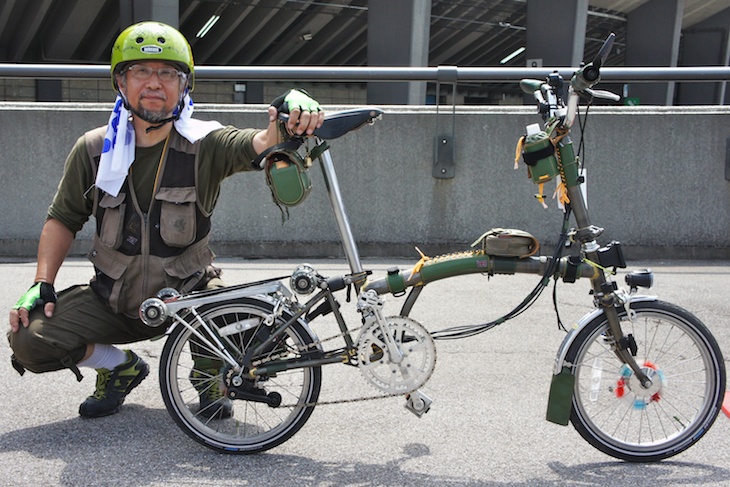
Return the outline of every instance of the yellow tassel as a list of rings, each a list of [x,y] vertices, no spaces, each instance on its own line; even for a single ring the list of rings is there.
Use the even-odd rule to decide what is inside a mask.
[[[544,201],[544,193],[543,189],[544,187],[544,183],[539,183],[539,194],[535,195],[536,198],[541,205],[546,209],[548,208],[547,204]]]
[[[421,258],[415,265],[409,277],[409,280],[412,279],[415,274],[419,272],[423,266],[425,262],[431,260],[431,258],[423,254],[421,250],[417,247],[415,247],[415,250],[420,254]]]
[[[553,198],[557,200],[560,204],[564,206],[570,203],[570,201],[565,183],[561,181],[557,186],[553,196]]]
[[[525,136],[522,136],[518,141],[516,149],[514,167],[515,170],[517,170],[519,166],[519,160],[522,153],[523,148],[525,139]]]

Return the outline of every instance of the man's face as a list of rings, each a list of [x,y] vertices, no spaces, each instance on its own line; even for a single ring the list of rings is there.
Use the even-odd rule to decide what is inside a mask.
[[[179,101],[185,81],[184,75],[180,74],[175,66],[162,62],[140,62],[127,67],[121,74],[117,75],[117,83],[132,108],[142,115],[144,119],[152,123],[159,122],[171,116]]]

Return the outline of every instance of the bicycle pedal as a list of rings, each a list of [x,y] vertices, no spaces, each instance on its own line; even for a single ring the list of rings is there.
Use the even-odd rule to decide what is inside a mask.
[[[407,402],[406,400],[405,408],[420,418],[429,411],[433,400],[421,391],[418,390],[406,396]]]

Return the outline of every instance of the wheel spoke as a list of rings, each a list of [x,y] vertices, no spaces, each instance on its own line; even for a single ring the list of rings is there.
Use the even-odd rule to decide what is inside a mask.
[[[582,329],[566,355],[567,362],[574,364],[575,383],[572,422],[581,435],[593,445],[612,456],[634,461],[648,461],[666,458],[685,450],[700,438],[717,416],[725,385],[725,370],[721,354],[714,339],[700,321],[679,307],[660,302],[644,302],[631,305],[636,312],[635,320],[622,322],[623,327],[634,336],[642,358],[637,358],[638,365],[652,380],[650,387],[644,387],[630,368],[619,361],[604,338],[609,328],[603,315]]]
[[[311,414],[313,407],[273,407],[263,402],[230,399],[225,395],[239,373],[221,360],[218,352],[203,344],[189,329],[180,326],[172,332],[163,350],[161,365],[164,370],[160,384],[168,411],[181,429],[193,439],[211,448],[226,452],[251,453],[267,450],[287,440],[303,426]],[[241,331],[226,330],[220,337],[230,356],[240,359],[250,347],[259,345],[268,335],[269,328],[263,326],[263,318],[271,314],[271,305],[267,302],[249,298],[238,301],[214,304],[199,312],[202,319],[211,329],[216,330],[242,322]],[[316,404],[321,384],[321,371],[318,366],[277,372],[276,377],[263,377],[257,380],[244,379],[243,390],[263,397],[275,394],[293,404]],[[303,325],[297,322],[287,328],[278,344],[255,358],[260,362],[274,356],[278,359],[296,358],[301,355],[300,350],[312,351],[313,337]],[[203,406],[204,396],[208,402]]]

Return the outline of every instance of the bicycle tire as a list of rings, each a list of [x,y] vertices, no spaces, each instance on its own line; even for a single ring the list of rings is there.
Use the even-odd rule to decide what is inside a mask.
[[[609,326],[604,313],[598,316],[581,330],[566,354],[566,361],[571,364],[575,381],[571,415],[571,422],[580,435],[594,447],[610,456],[631,462],[654,462],[679,454],[697,442],[708,430],[721,410],[726,384],[726,373],[722,355],[716,341],[707,328],[692,314],[674,305],[662,301],[635,302],[631,306],[636,313],[635,320],[629,322],[624,311],[621,316],[625,334],[632,334],[638,346],[637,363],[652,378],[653,384],[648,390],[641,387],[634,373],[618,359],[604,339]]]
[[[159,374],[161,391],[166,408],[177,425],[193,440],[219,452],[238,454],[258,453],[275,447],[286,441],[299,431],[311,416],[321,388],[321,366],[313,366],[285,371],[258,380],[254,385],[267,393],[277,393],[284,403],[276,408],[260,402],[234,400],[231,418],[209,419],[200,413],[199,391],[218,381],[225,380],[226,367],[222,366],[219,373],[204,376],[206,383],[198,383],[197,387],[190,381],[195,363],[191,354],[211,360],[218,360],[187,327],[178,324],[166,341],[161,357]],[[209,304],[198,309],[199,318],[219,329],[230,324],[259,321],[252,328],[226,336],[223,341],[233,357],[239,360],[254,340],[257,332],[270,329],[263,324],[263,318],[271,313],[273,306],[266,299],[244,298],[238,300]],[[287,355],[293,358],[305,350],[309,351],[308,357],[319,350],[314,344],[317,338],[301,322],[295,322],[285,332],[283,342],[278,342],[275,350],[268,350],[268,354]],[[192,324],[197,329],[200,324]]]

